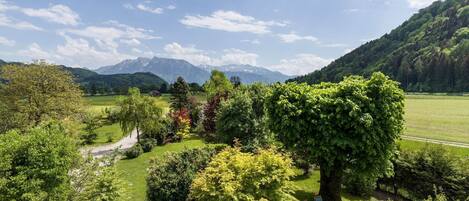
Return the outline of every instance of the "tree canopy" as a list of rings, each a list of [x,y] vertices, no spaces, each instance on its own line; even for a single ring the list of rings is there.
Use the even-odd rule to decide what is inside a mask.
[[[228,80],[223,72],[217,70],[213,70],[211,74],[210,79],[206,81],[203,86],[205,90],[209,97],[212,97],[216,95],[226,94],[227,93],[233,89],[233,87],[232,83]]]
[[[282,141],[287,148],[302,153],[305,158],[320,165],[321,175],[320,195],[326,200],[341,200],[340,192],[343,170],[350,169],[358,173],[377,174],[385,172],[390,166],[389,160],[393,153],[395,144],[403,128],[403,121],[404,95],[402,90],[398,87],[398,83],[391,80],[382,73],[374,73],[369,80],[356,76],[348,77],[339,83],[324,83],[317,85],[298,84],[292,83],[274,85],[272,94],[267,103],[271,124],[271,129],[278,134],[278,138]]]
[[[6,106],[11,114],[22,120],[22,126],[38,125],[42,120],[59,119],[63,119],[74,116],[80,113],[82,108],[82,93],[77,85],[69,73],[55,66],[47,65],[36,65],[26,66],[8,65],[1,68],[0,79],[5,80],[6,84],[0,86],[0,100],[5,101]]]
[[[151,121],[151,119],[158,119],[162,117],[162,108],[158,106],[152,98],[148,96],[142,96],[138,88],[130,88],[128,96],[118,100],[118,105],[120,108],[118,116],[119,122],[122,129],[125,133],[132,132],[135,128],[137,132],[137,138],[140,142],[140,131],[143,124],[147,121]]]

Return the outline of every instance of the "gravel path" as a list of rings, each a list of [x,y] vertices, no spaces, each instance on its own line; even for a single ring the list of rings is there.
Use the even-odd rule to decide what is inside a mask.
[[[439,140],[432,139],[426,138],[417,137],[411,136],[407,136],[405,135],[401,137],[403,138],[403,139],[415,141],[428,142],[428,143],[441,144],[451,146],[466,148],[469,148],[469,144],[465,143],[455,142]]]
[[[84,155],[90,153],[95,157],[100,157],[106,154],[108,154],[117,149],[122,150],[128,149],[137,143],[137,133],[135,129],[131,134],[123,138],[117,142],[116,143],[101,145],[103,146],[89,147],[83,148],[79,151]]]

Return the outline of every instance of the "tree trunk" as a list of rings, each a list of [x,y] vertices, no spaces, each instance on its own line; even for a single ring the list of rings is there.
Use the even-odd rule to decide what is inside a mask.
[[[137,142],[140,143],[139,131],[139,127],[137,126],[136,125],[137,137]]]
[[[341,193],[340,195],[343,173],[343,169],[342,165],[336,162],[328,173],[325,169],[327,168],[321,168],[324,166],[321,166],[320,171],[320,189],[319,193],[324,201],[341,201]]]

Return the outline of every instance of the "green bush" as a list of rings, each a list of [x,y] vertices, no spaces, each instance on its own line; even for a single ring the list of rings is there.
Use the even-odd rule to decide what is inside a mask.
[[[11,131],[5,134],[0,135],[0,200],[33,200],[37,201],[48,200],[66,200],[69,194],[70,184],[70,177],[69,173],[72,168],[77,162],[80,156],[71,139],[65,133],[63,128],[53,125],[46,126],[48,127],[35,128],[22,133]]]
[[[147,139],[142,139],[140,143],[141,146],[144,153],[150,152],[156,144],[155,140],[150,138],[145,138]]]
[[[371,196],[374,191],[377,188],[376,184],[378,177],[377,177],[373,175],[363,174],[356,173],[348,170],[346,171],[345,171],[343,184],[345,188],[346,191],[352,195],[363,197],[367,197]]]
[[[428,145],[424,148],[415,152],[402,152],[394,162],[394,176],[390,178],[383,178],[379,180],[379,183],[390,187],[394,186],[398,189],[403,189],[408,192],[408,199],[422,200],[425,199],[430,195],[435,195],[435,187],[452,200],[466,200],[469,196],[469,164],[467,160],[458,158],[457,156],[452,155],[445,149],[441,146],[433,145]]]
[[[162,145],[169,141],[174,132],[173,130],[174,130],[172,123],[170,119],[165,117],[166,118],[155,119],[149,120],[143,123],[142,128],[142,136],[140,136],[144,139],[146,138],[155,140],[157,145]]]
[[[257,148],[272,145],[274,137],[268,128],[268,120],[265,114],[265,107],[259,95],[255,96],[251,93],[250,88],[247,88],[234,92],[230,98],[222,102],[216,116],[216,132],[218,140],[231,145],[236,138],[243,145],[243,149],[250,150],[254,150]],[[256,96],[256,99],[251,98]]]
[[[150,201],[171,200],[176,201],[185,201],[188,197],[190,185],[197,172],[204,168],[208,163],[212,157],[214,155],[222,149],[222,146],[210,147],[191,149],[176,153],[167,153],[163,157],[150,160],[150,166],[148,171],[147,184],[147,199]]]
[[[91,201],[109,201],[120,200],[124,194],[124,189],[122,181],[119,176],[113,162],[116,159],[105,157],[98,159],[93,159],[91,156],[80,162],[77,168],[70,172],[72,192],[68,200],[71,201],[80,201],[84,200]]]
[[[215,156],[205,169],[198,173],[192,183],[189,198],[191,200],[268,200],[273,201],[296,200],[292,195],[290,179],[295,173],[292,167],[292,163],[291,159],[271,150],[259,150],[257,154],[247,153],[242,153],[239,148],[228,148]]]
[[[124,152],[126,153],[124,153],[127,159],[131,159],[136,158],[142,154],[143,154],[143,151],[142,146],[138,143],[136,144],[127,150]]]

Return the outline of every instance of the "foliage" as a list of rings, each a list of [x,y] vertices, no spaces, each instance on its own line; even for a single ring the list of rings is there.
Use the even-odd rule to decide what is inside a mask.
[[[45,120],[54,120],[64,119],[75,116],[81,112],[82,100],[82,94],[78,86],[74,82],[71,76],[68,72],[64,71],[58,67],[48,65],[42,66],[34,65],[28,66],[6,65],[1,68],[0,80],[6,80],[6,84],[0,86],[0,98],[5,104],[9,113],[14,115],[14,120],[21,119],[21,123],[15,125],[21,127],[36,126]]]
[[[124,196],[124,189],[123,184],[118,175],[113,163],[114,158],[93,159],[90,155],[86,160],[80,162],[79,167],[70,172],[71,178],[71,182],[72,192],[68,200],[73,201],[80,201],[84,200],[95,201],[111,201],[118,200]]]
[[[171,114],[170,114],[172,118],[175,130],[179,140],[181,140],[184,138],[188,137],[188,136],[190,133],[190,128],[191,124],[189,110],[185,108],[182,108],[182,109],[175,111],[171,112]]]
[[[143,154],[143,150],[141,145],[139,144],[141,143],[138,143],[136,144],[130,148],[125,151],[124,154],[125,155],[127,159],[131,159],[136,158],[142,154]]]
[[[175,83],[172,84],[171,91],[171,102],[170,100],[171,105],[170,106],[172,110],[179,110],[183,108],[188,108],[189,102],[190,90],[188,85],[182,77],[178,77]]]
[[[142,93],[147,93],[153,90],[157,90],[161,89],[164,84],[168,83],[160,77],[154,74],[145,72],[138,72],[131,74],[119,74],[103,75],[97,74],[92,76],[86,77],[80,77],[75,74],[75,80],[78,82],[85,93],[90,95],[117,94],[126,94],[129,88],[134,87],[138,88]]]
[[[85,132],[81,134],[81,136],[80,137],[84,144],[90,144],[97,138],[97,134],[96,129],[99,129],[97,128],[102,127],[101,117],[96,115],[91,114],[87,114],[86,116],[85,114],[83,121],[84,125],[85,125],[83,129]]]
[[[395,143],[403,129],[403,119],[404,97],[402,90],[398,88],[398,84],[381,73],[374,73],[368,81],[358,76],[345,78],[342,82],[336,84],[330,83],[324,83],[312,86],[292,83],[275,85],[271,96],[268,101],[267,105],[271,123],[270,128],[278,134],[278,138],[288,148],[301,154],[312,163],[319,163],[321,174],[321,186],[320,193],[324,200],[340,200],[340,189],[344,170],[349,169],[358,173],[376,174],[389,173],[390,159],[395,149]]]
[[[435,187],[441,190],[441,192],[453,200],[466,200],[469,196],[469,163],[460,159],[452,155],[442,147],[434,146],[430,147],[428,145],[422,149],[415,152],[402,152],[394,162],[394,176],[389,178],[384,178],[380,180],[380,184],[385,184],[390,186],[394,186],[398,189],[405,189],[410,195],[410,199],[424,199],[430,195],[434,195],[434,191]]]
[[[228,95],[216,95],[210,98],[209,98],[204,108],[204,116],[203,123],[204,131],[209,134],[214,133],[216,129],[215,119],[216,117],[217,111],[220,105],[221,101],[226,99]]]
[[[150,160],[150,166],[148,171],[147,184],[148,189],[147,194],[147,199],[151,201],[153,200],[157,201],[162,200],[186,201],[189,193],[189,189],[193,179],[198,171],[202,170],[209,162],[213,155],[220,151],[221,147],[203,147],[205,148],[189,149],[177,153],[173,152],[166,153],[163,157]]]
[[[189,102],[188,107],[190,119],[191,124],[191,128],[195,128],[198,123],[199,123],[201,115],[202,115],[202,110],[201,105],[194,96],[190,96],[189,98]]]
[[[129,88],[129,96],[118,101],[118,106],[120,107],[119,116],[119,121],[121,128],[125,133],[129,133],[135,128],[137,132],[137,138],[140,142],[140,130],[145,122],[154,119],[158,119],[162,117],[162,108],[158,106],[152,98],[147,96],[142,96],[138,88]]]
[[[204,90],[204,88],[202,86],[195,82],[191,83],[189,83],[189,85],[190,91],[194,93],[195,92],[203,92]]]
[[[375,174],[361,174],[354,172],[350,171],[346,171],[344,174],[344,179],[343,184],[345,188],[346,191],[352,195],[363,197],[370,197],[376,188],[377,187],[376,185],[378,178]]]
[[[240,86],[241,84],[241,78],[238,76],[231,76],[230,79],[230,81],[234,88],[236,88]]]
[[[65,135],[63,128],[56,125],[49,125],[31,129],[23,133],[16,131],[10,131],[4,135],[0,135],[0,200],[65,200],[70,192],[70,179],[69,172],[77,161],[79,154],[74,146],[74,142],[70,138]]]
[[[288,157],[270,150],[260,150],[257,154],[247,153],[243,153],[237,148],[228,148],[215,156],[205,169],[200,172],[193,181],[189,197],[192,200],[269,200],[273,201],[278,200],[297,200],[290,194],[291,192],[289,179],[295,174],[292,168],[292,161]]]
[[[145,121],[142,126],[142,138],[147,139],[154,139],[157,145],[162,145],[169,141],[171,136],[173,136],[174,130],[172,123],[170,119],[165,117],[161,117],[163,118],[155,118]]]
[[[144,153],[150,152],[157,143],[156,144],[156,140],[149,138],[145,138],[141,140],[140,144]]]
[[[369,42],[333,62],[326,67],[307,75],[290,80],[299,82],[318,83],[325,81],[339,82],[344,76],[353,74],[358,75],[370,76],[372,72],[381,71],[400,82],[402,87],[408,91],[428,91],[432,92],[463,91],[469,91],[469,56],[469,38],[467,34],[469,23],[467,12],[468,0],[448,0],[446,1],[437,1],[427,8],[422,9],[408,20],[394,30],[378,39]]]
[[[230,98],[223,102],[218,110],[216,118],[216,131],[217,137],[221,142],[231,144],[232,144],[236,138],[244,146],[252,148],[260,147],[269,144],[269,138],[270,132],[267,126],[266,119],[263,115],[257,116],[254,107],[259,106],[254,104],[249,92],[244,90],[233,92]],[[261,108],[264,108],[263,104]]]
[[[231,83],[226,77],[223,72],[215,70],[213,70],[211,74],[210,79],[206,81],[203,86],[209,98],[211,98],[218,95],[223,95],[227,94],[233,89],[233,85]]]

